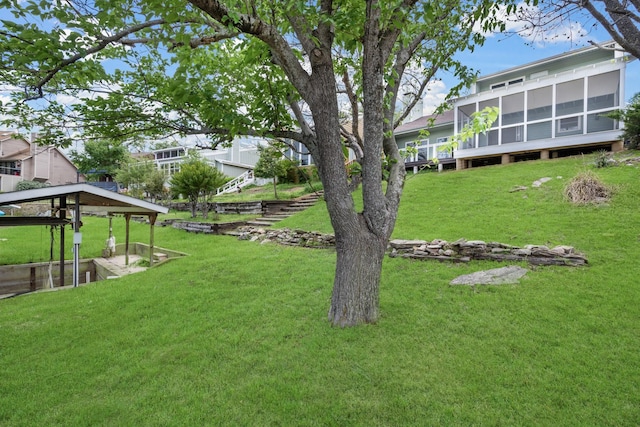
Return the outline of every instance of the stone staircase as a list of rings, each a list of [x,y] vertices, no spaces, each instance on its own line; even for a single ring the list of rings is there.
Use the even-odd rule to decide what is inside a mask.
[[[323,197],[323,191],[307,194],[294,199],[294,202],[288,206],[283,207],[277,212],[266,214],[261,217],[251,221],[247,221],[247,225],[262,227],[268,227],[294,214],[302,211],[314,205],[319,199]]]

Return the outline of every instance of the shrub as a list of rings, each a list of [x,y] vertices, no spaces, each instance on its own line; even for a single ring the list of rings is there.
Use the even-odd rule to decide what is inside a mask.
[[[602,203],[608,201],[611,195],[611,191],[600,179],[594,172],[586,171],[579,174],[572,179],[565,188],[565,195],[573,204],[591,204]]]
[[[628,106],[624,109],[615,111],[606,115],[606,116],[614,119],[623,121],[625,125],[622,136],[628,149],[636,149],[640,148],[640,93],[636,93],[632,98]]]
[[[281,161],[284,169],[283,173],[278,175],[279,181],[282,183],[289,183],[298,184],[303,178],[300,174],[298,168],[298,163],[289,159],[285,159]]]
[[[46,186],[44,183],[35,181],[30,181],[24,180],[26,181],[21,181],[17,184],[16,189],[18,191],[27,190],[31,189],[42,188]]]
[[[594,166],[597,168],[602,168],[610,166],[611,166],[616,163],[615,162],[611,157],[610,153],[605,150],[598,150],[595,156],[594,162]]]

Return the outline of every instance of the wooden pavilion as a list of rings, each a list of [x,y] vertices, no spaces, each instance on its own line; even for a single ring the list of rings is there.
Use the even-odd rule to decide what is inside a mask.
[[[128,265],[129,247],[129,224],[132,216],[148,216],[150,226],[150,265],[153,265],[154,243],[154,226],[158,214],[168,212],[168,208],[84,183],[73,184],[10,192],[0,194],[0,206],[7,205],[15,205],[23,203],[49,200],[51,204],[51,216],[0,216],[0,226],[27,226],[31,225],[60,226],[60,286],[64,286],[65,225],[70,225],[74,233],[73,287],[77,287],[79,283],[79,273],[80,245],[82,241],[81,226],[81,213],[100,212],[108,215],[117,214],[122,214],[126,221],[125,255]]]

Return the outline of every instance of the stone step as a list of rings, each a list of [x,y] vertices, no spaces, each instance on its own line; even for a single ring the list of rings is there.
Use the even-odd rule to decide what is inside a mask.
[[[263,221],[259,221],[256,220],[252,221],[247,221],[246,224],[254,226],[265,227],[271,226],[272,224],[271,222]]]
[[[164,253],[154,253],[153,256],[155,261],[162,261],[168,259],[168,255]]]
[[[260,218],[256,218],[256,221],[260,222],[264,222],[264,221],[272,223],[274,222],[278,222],[285,218],[281,217],[262,217]]]

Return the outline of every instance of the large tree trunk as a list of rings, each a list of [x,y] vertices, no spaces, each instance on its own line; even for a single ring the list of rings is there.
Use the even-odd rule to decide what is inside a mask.
[[[336,326],[352,326],[363,323],[375,323],[378,319],[380,275],[387,242],[369,231],[362,218],[359,225],[346,233],[336,235],[337,263],[330,309],[328,315],[329,321]]]

